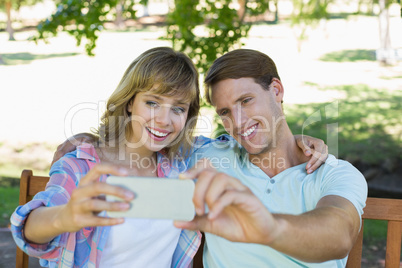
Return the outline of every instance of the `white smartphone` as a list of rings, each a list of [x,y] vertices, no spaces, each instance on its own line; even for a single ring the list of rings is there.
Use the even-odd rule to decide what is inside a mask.
[[[111,217],[149,218],[158,219],[169,219],[187,221],[191,221],[195,215],[195,209],[192,201],[195,185],[192,180],[182,180],[171,178],[141,177],[125,177],[111,176],[107,178],[107,183],[120,186],[130,190],[135,193],[135,197],[131,202],[131,206],[129,210],[125,211],[108,211],[108,215]],[[106,201],[119,201],[122,199],[107,194]]]

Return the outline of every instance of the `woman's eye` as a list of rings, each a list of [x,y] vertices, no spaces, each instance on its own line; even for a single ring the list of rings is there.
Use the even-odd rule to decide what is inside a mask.
[[[220,116],[224,116],[228,114],[228,111],[226,110],[224,110],[220,112]]]
[[[156,102],[152,101],[146,101],[146,105],[150,106],[151,107],[157,107],[158,104]]]
[[[186,112],[185,111],[185,109],[181,107],[174,107],[172,108],[174,112],[178,114]]]

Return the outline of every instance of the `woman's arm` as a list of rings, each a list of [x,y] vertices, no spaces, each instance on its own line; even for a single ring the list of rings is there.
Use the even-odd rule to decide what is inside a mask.
[[[83,177],[78,186],[71,194],[71,198],[67,204],[53,207],[40,207],[32,211],[28,217],[24,227],[24,237],[32,243],[41,244],[47,243],[60,234],[68,232],[75,232],[85,227],[94,226],[116,225],[124,222],[124,218],[107,218],[98,216],[97,213],[104,210],[109,211],[123,211],[129,208],[128,202],[134,198],[133,193],[120,187],[110,185],[103,182],[99,182],[99,177],[104,174],[110,174],[120,176],[126,175],[127,171],[114,166],[98,164]],[[97,197],[101,195],[114,195],[121,198],[127,202],[107,202]]]

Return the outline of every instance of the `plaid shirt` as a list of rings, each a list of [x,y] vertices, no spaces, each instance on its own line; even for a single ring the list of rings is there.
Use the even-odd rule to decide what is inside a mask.
[[[95,164],[100,162],[93,145],[84,144],[77,147],[76,151],[67,154],[52,166],[50,173],[50,180],[46,187],[46,190],[37,194],[32,201],[22,206],[18,207],[11,217],[11,229],[16,245],[29,255],[40,258],[40,264],[45,267],[98,267],[102,253],[104,247],[111,227],[90,227],[84,228],[75,233],[64,233],[56,237],[47,244],[32,244],[27,242],[23,235],[23,230],[25,221],[30,212],[35,209],[42,206],[46,206],[50,207],[65,204],[69,201],[72,191],[77,187],[80,181]],[[182,230],[179,241],[173,256],[171,267],[186,267],[190,266],[192,260],[200,244],[201,238],[200,233],[186,230]],[[159,177],[177,177],[179,173],[185,171],[187,166],[184,161],[172,160],[167,159],[163,154],[157,153],[158,167],[157,173]],[[105,181],[107,176],[102,176],[99,181]]]

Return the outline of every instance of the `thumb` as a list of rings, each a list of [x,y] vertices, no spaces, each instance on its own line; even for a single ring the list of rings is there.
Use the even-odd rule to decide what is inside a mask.
[[[207,215],[202,215],[204,216],[195,216],[195,218],[191,221],[174,221],[174,225],[176,228],[192,230],[197,230],[204,231],[208,232],[209,228],[207,227],[210,225],[210,221],[208,220]]]

